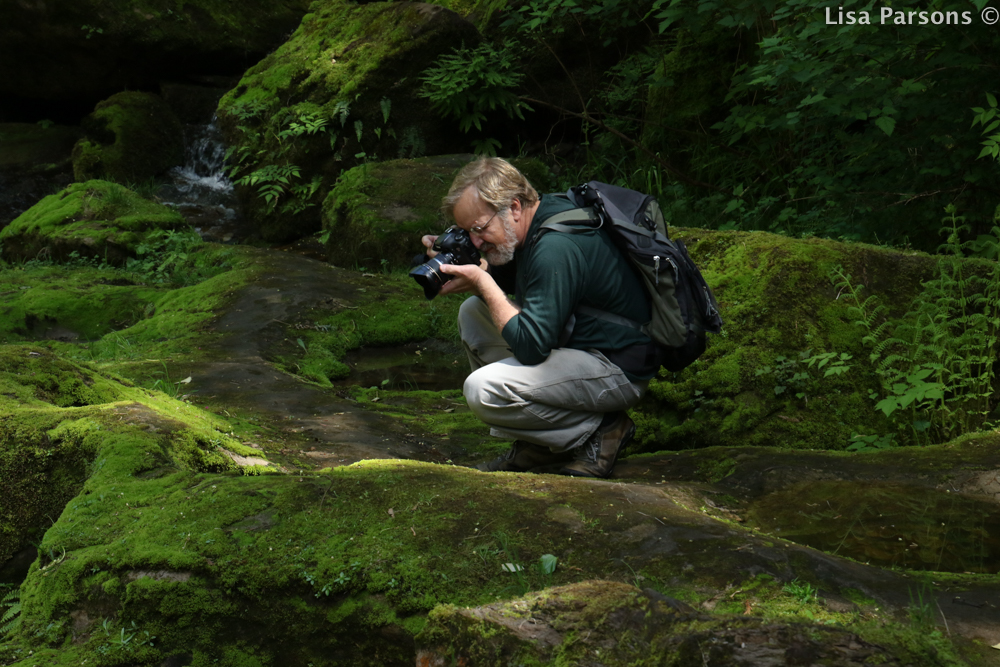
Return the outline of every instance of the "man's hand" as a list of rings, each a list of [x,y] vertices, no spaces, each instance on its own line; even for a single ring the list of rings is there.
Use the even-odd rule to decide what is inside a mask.
[[[473,265],[455,265],[447,264],[440,267],[441,273],[453,274],[454,278],[443,285],[440,292],[442,294],[469,292],[482,297],[482,287],[484,279],[495,286],[495,281],[481,266]]]
[[[437,252],[433,250],[433,245],[438,237],[438,235],[424,235],[421,239],[421,243],[425,246],[428,259],[432,258],[438,254]]]

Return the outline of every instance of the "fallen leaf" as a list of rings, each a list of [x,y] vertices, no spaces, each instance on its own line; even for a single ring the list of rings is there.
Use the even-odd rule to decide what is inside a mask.
[[[524,567],[520,565],[516,565],[512,563],[506,563],[501,566],[501,570],[507,572],[511,572],[511,573],[523,571]]]
[[[411,526],[411,532],[412,532],[415,537],[416,535],[416,533],[414,527]]]
[[[389,516],[393,518],[394,518],[394,510],[391,508],[389,508],[388,511]]]
[[[752,612],[752,608],[751,603],[749,600],[745,600],[745,606],[744,615],[750,615]]]
[[[996,644],[998,645],[993,645],[992,648],[996,649],[1000,649],[1000,644]]]
[[[189,376],[188,377],[178,382],[178,384],[187,384],[191,382],[193,377]]]
[[[445,413],[450,413],[454,412],[455,408],[449,408],[442,411]]]

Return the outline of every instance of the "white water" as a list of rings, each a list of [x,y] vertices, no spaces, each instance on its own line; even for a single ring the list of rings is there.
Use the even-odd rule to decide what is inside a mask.
[[[161,202],[178,210],[206,240],[228,241],[233,239],[239,223],[233,186],[226,174],[224,157],[226,148],[214,120],[210,125],[190,125],[185,128],[185,161],[183,165],[172,169],[168,172],[169,181],[158,188],[157,194]]]

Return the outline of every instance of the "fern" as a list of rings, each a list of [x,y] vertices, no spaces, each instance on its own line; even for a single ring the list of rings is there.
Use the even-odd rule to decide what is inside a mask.
[[[20,598],[20,590],[15,588],[0,600],[0,609],[6,608],[0,616],[0,635],[6,635],[16,629],[19,624],[21,607]]]
[[[467,133],[474,127],[481,132],[487,111],[501,110],[509,117],[523,119],[523,109],[531,110],[514,92],[523,78],[512,50],[507,47],[498,50],[488,43],[484,43],[473,49],[457,48],[450,54],[442,55],[422,76],[423,85],[420,95],[430,100],[433,107],[442,114],[456,118],[462,131]]]
[[[876,405],[917,443],[941,442],[983,427],[998,402],[994,391],[997,336],[1000,331],[1000,267],[994,264],[989,276],[968,275],[962,259],[970,253],[996,257],[1000,252],[1000,225],[995,225],[990,236],[980,236],[975,241],[962,242],[961,237],[970,231],[953,207],[947,207],[942,232],[947,238],[941,246],[936,276],[925,283],[902,319],[890,320],[874,295],[861,300],[862,286],[853,284],[851,276],[838,267],[831,274],[831,281],[854,302],[848,312],[862,332],[862,342],[870,348],[869,358],[882,384],[883,395]]]

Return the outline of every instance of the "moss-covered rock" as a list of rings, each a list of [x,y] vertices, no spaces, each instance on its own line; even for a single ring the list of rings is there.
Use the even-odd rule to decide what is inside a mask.
[[[24,346],[0,346],[0,443],[0,496],[5,500],[0,511],[0,566],[30,542],[37,543],[71,499],[78,495],[93,471],[100,445],[111,421],[128,422],[151,431],[177,430],[165,452],[157,452],[156,461],[164,462],[164,453],[170,453],[170,465],[209,470],[237,469],[234,457],[223,454],[221,449],[259,457],[259,453],[216,433],[210,439],[201,431],[187,432],[183,423],[150,411],[149,405],[162,405],[163,399],[122,379],[61,358],[44,348]]]
[[[80,128],[58,125],[44,124],[6,123],[0,125],[0,229],[44,196],[69,184],[72,180],[71,152],[74,144],[81,136]]]
[[[413,665],[415,637],[436,605],[480,606],[530,590],[596,579],[639,580],[690,605],[732,614],[747,611],[763,618],[840,624],[918,665],[959,665],[950,642],[927,627],[896,621],[887,611],[906,606],[906,577],[853,563],[724,523],[682,506],[697,497],[682,486],[654,488],[538,475],[496,474],[410,461],[368,461],[318,474],[242,476],[212,472],[225,464],[216,447],[235,448],[223,422],[184,404],[137,394],[135,401],[84,408],[39,407],[42,413],[20,412],[0,428],[21,430],[18,447],[42,447],[43,436],[59,451],[92,451],[91,475],[45,534],[38,558],[21,589],[21,625],[0,661],[22,665],[103,663],[102,656],[125,657],[133,664],[159,664],[168,659],[236,665],[252,656],[262,665]],[[593,648],[584,631],[600,633],[611,617],[641,623],[634,590],[615,583],[589,589],[591,603],[560,605],[560,593],[534,597],[554,600],[552,622],[564,636],[575,626],[580,633],[562,647],[568,655]],[[663,651],[680,650],[688,638],[729,637],[734,630],[761,637],[822,636],[822,626],[773,626],[756,619],[712,618],[704,614],[679,623]],[[990,595],[997,585],[982,577],[949,583],[937,596]],[[448,622],[465,623],[446,610],[437,613],[428,644],[439,645]],[[613,634],[597,646],[602,652],[631,651],[630,643]],[[948,612],[952,625],[994,611],[954,609]],[[781,585],[800,577],[812,586],[808,600]],[[554,569],[537,567],[544,553],[556,558]],[[7,365],[12,374],[29,370],[14,357]],[[976,637],[990,621],[983,618],[968,634]],[[45,414],[45,429],[26,429]]]
[[[74,183],[58,194],[50,195],[21,215],[0,232],[3,259],[20,261],[41,256],[51,259],[65,260],[75,253],[82,257],[93,257],[113,263],[120,263],[134,254],[135,247],[152,232],[183,229],[187,224],[181,215],[168,207],[143,199],[124,186],[106,181],[93,180],[82,183]]]
[[[244,182],[238,189],[248,218],[266,241],[280,241],[304,236],[320,229],[318,205],[341,171],[364,161],[450,152],[463,149],[461,137],[418,96],[421,72],[439,55],[458,43],[475,44],[480,40],[474,27],[449,10],[429,4],[381,2],[357,5],[341,0],[325,0],[315,4],[291,39],[245,74],[239,85],[221,100],[218,111],[221,128],[234,151],[231,158]]]
[[[105,178],[125,183],[145,181],[180,163],[183,158],[183,137],[180,123],[163,99],[151,93],[123,92],[115,95],[97,104],[93,113],[84,119],[83,126],[87,136],[74,146],[72,158],[75,178],[79,181]]]
[[[358,166],[342,174],[323,203],[323,229],[330,234],[327,243],[328,257],[331,262],[343,265],[359,262],[367,266],[379,266],[383,260],[388,267],[397,268],[408,266],[410,259],[422,250],[419,240],[423,234],[439,234],[447,224],[440,211],[441,202],[459,169],[475,157],[471,153],[413,159],[393,160],[375,164]],[[546,166],[538,159],[512,159],[513,163],[540,192],[546,192],[553,178]]]
[[[700,614],[686,604],[647,588],[644,592],[631,585],[606,581],[589,581],[553,588],[517,599],[470,609],[441,606],[431,612],[427,626],[418,637],[418,667],[463,663],[480,667],[500,667],[508,665],[591,665],[595,667],[683,667],[696,664],[773,665],[817,664],[846,667],[861,664],[902,665],[907,662],[845,630],[802,624],[770,624],[757,617]]]
[[[179,3],[166,0],[145,0],[122,2],[52,0],[42,3],[11,3],[0,6],[0,90],[5,98],[80,102],[85,99],[90,104],[120,90],[151,90],[164,80],[182,80],[193,75],[237,73],[278,45],[298,23],[309,5],[308,0],[249,0],[236,4],[223,0],[203,0]]]
[[[921,289],[921,282],[936,273],[937,259],[924,254],[814,238],[797,239],[765,233],[717,232],[675,228],[670,234],[684,241],[719,300],[725,329],[721,335],[710,336],[707,353],[681,373],[662,372],[651,382],[648,397],[637,409],[639,450],[682,449],[714,445],[769,445],[802,448],[844,449],[854,434],[886,434],[894,427],[875,406],[882,390],[875,367],[867,361],[870,351],[862,342],[863,332],[857,325],[849,295],[834,286],[829,272],[839,266],[865,286],[864,297],[874,295],[896,316],[902,315]],[[853,355],[844,374],[829,376],[813,357],[824,352]],[[966,260],[970,269],[983,268],[974,260]]]

